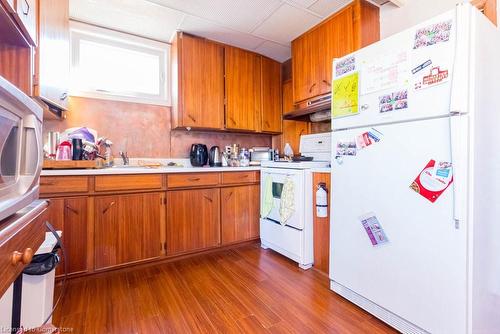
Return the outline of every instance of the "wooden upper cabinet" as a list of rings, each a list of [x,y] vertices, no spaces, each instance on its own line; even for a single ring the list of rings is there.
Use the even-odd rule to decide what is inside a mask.
[[[353,3],[333,15],[293,41],[292,42],[292,59],[293,101],[297,103],[319,96],[331,93],[332,67],[333,59],[342,57],[361,48],[379,40],[380,36],[379,17],[379,11],[378,7],[363,0],[355,0]]]
[[[281,95],[281,65],[280,63],[266,57],[261,57],[262,99],[262,105],[261,128],[262,132],[279,133],[281,132],[281,125],[282,121],[281,106],[282,102]]]
[[[172,255],[190,252],[202,249],[215,247],[220,245],[220,188],[210,188],[208,189],[180,190],[167,192],[167,248],[167,256]]]
[[[141,194],[119,195],[96,197],[94,211],[95,269],[101,269],[123,264],[159,257],[161,253],[160,228],[163,215],[161,211],[165,210],[163,193],[147,193]]]
[[[40,6],[39,11],[39,43],[36,55],[36,73],[35,94],[45,102],[65,111],[68,107],[68,96],[70,64],[69,31],[69,0],[43,0],[39,2]]]
[[[173,128],[185,127],[211,129],[223,129],[224,125],[224,70],[223,45],[204,39],[179,32],[173,42],[171,51],[172,57],[173,115]]]
[[[298,102],[319,94],[317,81],[319,62],[319,56],[320,50],[318,49],[320,45],[318,35],[313,31],[301,36],[292,42],[292,60],[293,94],[293,100]]]
[[[226,106],[226,128],[231,130],[260,131],[261,105],[261,56],[257,54],[234,47],[229,46],[225,46],[225,78]]]
[[[23,33],[32,46],[36,46],[37,42],[37,22],[38,0],[16,0],[14,5],[15,10],[14,17]],[[45,0],[40,1],[43,3]]]

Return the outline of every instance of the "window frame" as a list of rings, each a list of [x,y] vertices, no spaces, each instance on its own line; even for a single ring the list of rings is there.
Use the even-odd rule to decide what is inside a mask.
[[[69,96],[84,97],[117,101],[167,106],[171,106],[170,60],[170,44],[157,41],[133,35],[95,26],[77,21],[70,20],[70,48],[71,52],[70,71],[70,79],[71,85]],[[160,57],[160,74],[159,79],[160,91],[160,95],[153,95],[137,92],[133,93],[106,91],[93,88],[79,86],[75,83],[75,69],[79,66],[80,58],[79,48],[81,39],[88,41],[114,47],[124,48],[130,51],[139,52]]]

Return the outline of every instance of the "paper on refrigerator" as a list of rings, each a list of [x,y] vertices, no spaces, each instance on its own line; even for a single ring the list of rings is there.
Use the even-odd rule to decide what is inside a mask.
[[[332,105],[332,117],[334,118],[354,115],[359,113],[359,109],[358,105],[359,99],[359,73],[356,72],[337,79],[333,80]]]
[[[408,85],[410,79],[409,56],[407,51],[396,51],[395,50],[380,57],[371,57],[370,60],[365,60],[362,64],[362,70],[361,95],[371,94],[372,93],[397,87],[404,87]]]

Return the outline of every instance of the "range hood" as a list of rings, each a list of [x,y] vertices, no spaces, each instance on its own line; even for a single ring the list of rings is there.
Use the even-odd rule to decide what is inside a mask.
[[[317,112],[330,111],[331,109],[331,94],[328,94],[302,102],[296,105],[294,109],[288,112],[283,115],[283,119],[287,120],[302,119],[308,116]]]

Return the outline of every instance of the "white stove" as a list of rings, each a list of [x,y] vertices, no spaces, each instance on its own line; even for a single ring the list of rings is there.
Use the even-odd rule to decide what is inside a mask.
[[[261,248],[269,248],[297,262],[302,269],[309,269],[313,264],[313,200],[312,169],[329,167],[331,154],[330,150],[331,144],[330,133],[306,135],[300,137],[300,151],[303,156],[312,157],[313,161],[261,161],[261,215],[260,224]],[[290,215],[284,215],[281,210],[282,206],[292,209]],[[289,189],[289,196],[283,196],[283,189]]]

